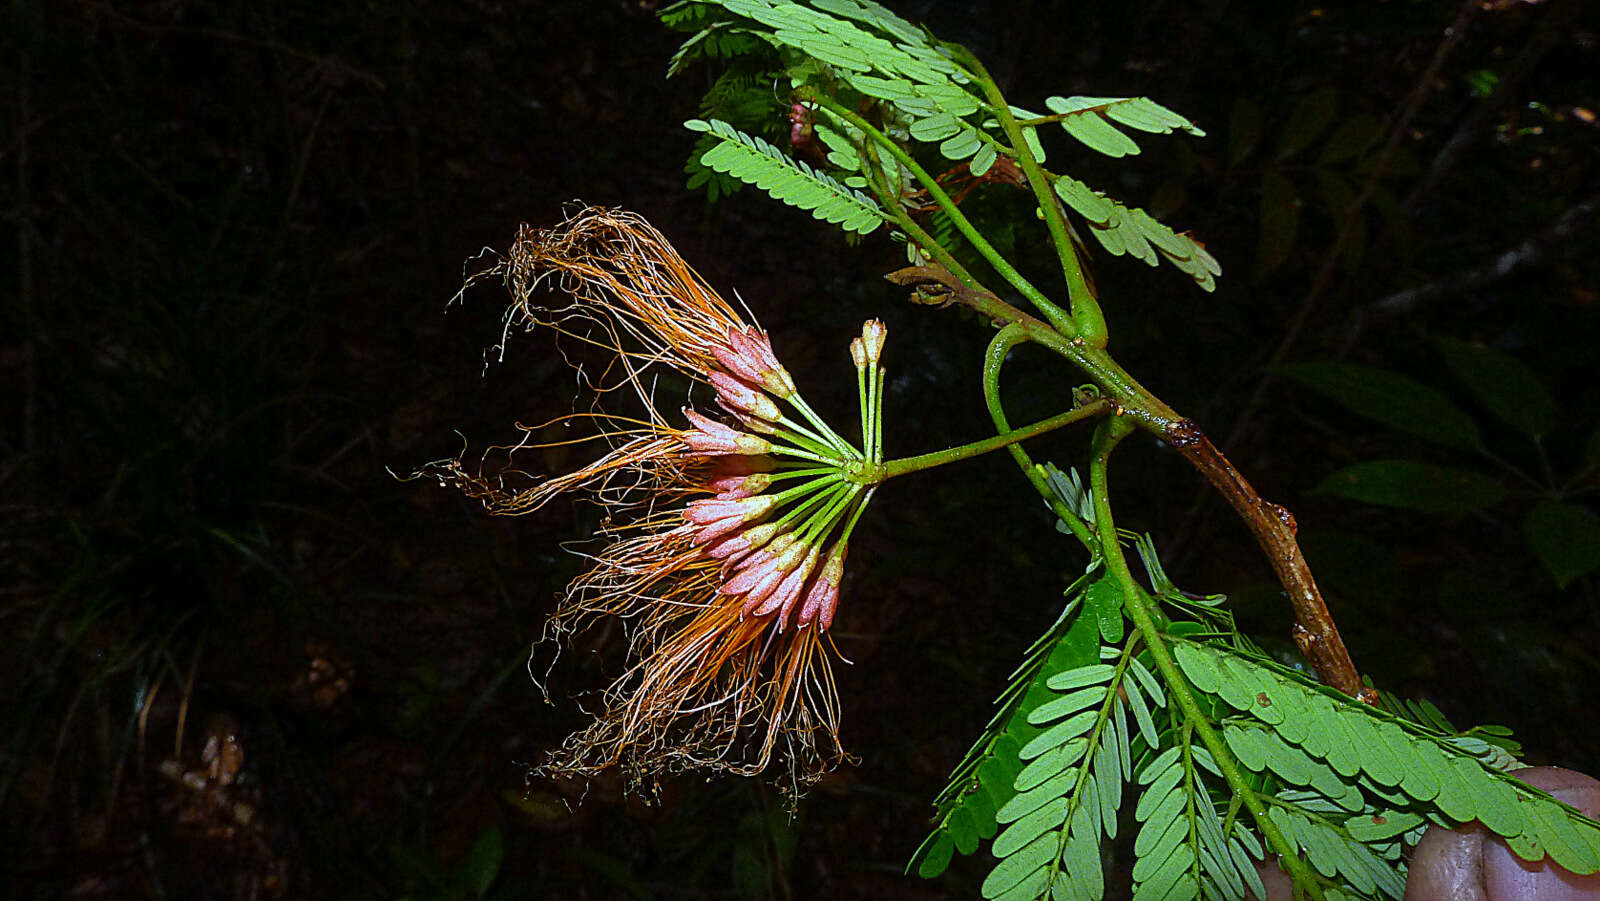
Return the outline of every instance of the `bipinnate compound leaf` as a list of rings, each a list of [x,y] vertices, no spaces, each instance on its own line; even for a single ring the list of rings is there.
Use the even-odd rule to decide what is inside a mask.
[[[935,829],[913,857],[909,867],[927,879],[939,875],[949,863],[945,842],[952,850],[968,855],[975,850],[981,830],[994,837],[1000,825],[997,815],[1009,824],[1049,802],[1047,797],[1025,810],[1011,804],[1015,798],[1068,774],[1057,786],[1070,783],[1090,749],[1088,737],[1059,741],[1023,759],[1022,750],[1060,722],[1037,726],[1028,719],[1037,708],[1075,691],[1094,686],[1103,700],[1116,668],[1099,663],[1098,624],[1091,618],[1078,615],[1088,578],[1074,586],[1062,617],[1031,647],[998,702],[1000,709],[987,730],[952,774],[950,783],[936,799]],[[1057,692],[1048,683],[1053,677],[1066,687]]]
[[[1128,704],[1136,695],[1148,710],[1165,706],[1166,690],[1140,687],[1139,679],[1156,680],[1152,673],[1134,677],[1133,647],[1102,644],[1102,618],[1086,603],[1090,595],[1105,599],[1109,581],[1084,579],[1074,588],[1065,615],[1031,650],[1013,685],[1001,694],[1002,710],[938,799],[938,826],[914,857],[911,867],[927,878],[941,873],[954,853],[971,853],[985,836],[984,825],[992,824],[990,851],[997,861],[981,888],[986,900],[1099,899],[1104,890],[1100,848],[1103,839],[1115,839],[1127,781],[1133,770]],[[1160,741],[1152,721],[1145,729]]]
[[[701,156],[700,161],[706,167],[732,176],[766,191],[778,200],[811,212],[816,218],[838,225],[846,231],[869,234],[883,222],[884,214],[873,200],[862,193],[846,187],[825,173],[816,171],[805,162],[794,159],[763,139],[743,133],[720,119],[690,120],[684,124],[688,129],[717,136],[722,141]]]
[[[1277,370],[1280,374],[1331,399],[1354,412],[1400,431],[1458,449],[1473,450],[1482,447],[1482,436],[1475,421],[1438,391],[1401,374],[1359,364],[1327,362],[1282,365]]]
[[[1600,517],[1585,507],[1564,501],[1542,500],[1527,513],[1523,523],[1523,531],[1527,541],[1560,588],[1564,588],[1574,580],[1600,567]]]
[[[1134,814],[1140,825],[1134,844],[1136,858],[1133,869],[1134,899],[1159,899],[1171,897],[1209,897],[1242,898],[1247,886],[1264,895],[1238,824],[1231,827],[1232,837],[1226,836],[1209,788],[1196,766],[1201,749],[1184,743],[1180,741],[1142,766],[1135,783],[1143,787]],[[1252,836],[1249,845],[1260,851]]]
[[[1435,343],[1443,359],[1454,375],[1473,392],[1479,402],[1493,415],[1525,435],[1546,435],[1556,424],[1557,415],[1554,401],[1532,370],[1520,360],[1499,350],[1451,338],[1438,338]]]
[[[1317,493],[1325,493],[1361,502],[1441,514],[1460,514],[1495,506],[1503,500],[1505,492],[1499,482],[1475,471],[1405,460],[1383,460],[1352,464],[1329,475],[1312,490]]]
[[[1288,671],[1214,645],[1176,639],[1172,655],[1194,687],[1223,700],[1252,718],[1224,719],[1223,737],[1241,765],[1254,773],[1269,773],[1296,790],[1280,792],[1284,832],[1292,835],[1319,872],[1347,878],[1360,892],[1365,879],[1397,899],[1404,883],[1389,864],[1377,865],[1373,855],[1392,860],[1399,849],[1385,841],[1420,829],[1424,819],[1437,815],[1459,824],[1476,820],[1504,839],[1517,855],[1536,862],[1547,853],[1573,872],[1583,874],[1600,871],[1600,829],[1541,793],[1486,765],[1491,746],[1477,738],[1444,736],[1333,692]],[[1283,704],[1284,722],[1275,724],[1255,718],[1248,694],[1265,680],[1278,683],[1265,695],[1280,699],[1290,692],[1300,693],[1295,703]],[[1298,745],[1285,736],[1284,725],[1301,717],[1318,720],[1292,733],[1305,736]],[[1158,756],[1152,768],[1174,759]],[[1463,748],[1479,749],[1483,759]]]

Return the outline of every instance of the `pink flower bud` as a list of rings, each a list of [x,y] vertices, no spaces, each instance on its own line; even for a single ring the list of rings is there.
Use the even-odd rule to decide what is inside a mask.
[[[751,415],[760,419],[775,422],[782,418],[782,414],[776,403],[763,392],[751,387],[741,380],[722,372],[711,372],[709,378],[717,393],[719,403],[733,412]]]
[[[742,329],[730,325],[725,346],[712,346],[713,357],[730,373],[749,383],[759,385],[780,398],[792,396],[795,392],[793,380],[773,353],[768,336],[753,327]]]
[[[779,607],[782,603],[773,603],[770,599],[782,583],[808,554],[810,547],[806,542],[794,542],[765,565],[759,575],[755,576],[746,596],[742,612],[746,614],[766,615]],[[729,582],[729,589],[735,583]]]
[[[767,600],[754,613],[759,616],[777,611],[776,623],[780,633],[784,628],[790,613],[800,596],[806,581],[815,567],[820,549],[814,545],[799,566],[789,572]]]
[[[720,499],[740,499],[760,494],[770,486],[773,480],[771,474],[753,474],[748,476],[732,477],[721,480],[717,483],[725,486],[715,496]]]
[[[721,537],[707,544],[704,551],[707,555],[715,559],[735,558],[751,550],[752,546],[746,534],[746,530],[742,530]]]
[[[877,363],[881,356],[886,339],[887,331],[886,326],[880,320],[872,319],[864,323],[862,329],[862,337],[867,361],[873,364]]]
[[[776,500],[771,496],[760,495],[739,499],[728,499],[720,498],[691,501],[682,512],[684,519],[692,524],[704,526],[694,533],[692,541],[696,544],[705,544],[741,528],[747,523],[763,516],[774,506]]]
[[[740,425],[749,432],[771,435],[777,433],[777,428],[773,423],[763,419],[741,413],[732,411]]]
[[[839,595],[839,586],[842,579],[846,548],[838,545],[829,556],[818,574],[801,606],[798,621],[800,627],[816,621],[820,630],[826,631],[832,624]]]
[[[768,575],[776,573],[779,577],[792,566],[806,548],[804,544],[797,544],[797,537],[792,531],[775,537],[766,547],[754,552],[736,567],[738,573],[720,588],[723,594],[736,595],[751,593]],[[766,590],[776,587],[775,583]]]
[[[690,501],[683,511],[684,518],[690,522],[703,525],[729,518],[734,518],[741,522],[747,522],[769,512],[775,502],[772,496],[760,496],[740,499],[705,499]]]
[[[691,450],[701,454],[714,455],[730,454],[753,455],[768,454],[772,449],[772,444],[762,438],[738,431],[686,408],[683,412],[695,427],[694,431],[680,433],[679,437]]]
[[[715,458],[715,464],[706,479],[705,487],[715,493],[721,493],[750,488],[753,483],[746,482],[746,477],[753,475],[770,473],[773,467],[773,460],[769,457],[726,455]],[[749,490],[751,494],[758,493],[765,488]]]

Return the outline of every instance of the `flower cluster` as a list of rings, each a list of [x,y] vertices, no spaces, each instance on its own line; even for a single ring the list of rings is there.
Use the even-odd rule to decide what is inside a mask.
[[[636,785],[652,785],[663,775],[695,768],[758,774],[777,756],[787,759],[797,782],[809,781],[845,759],[830,660],[836,653],[827,630],[834,624],[849,539],[881,477],[882,324],[872,320],[852,343],[862,404],[862,442],[857,447],[838,435],[806,404],[765,334],[705,286],[658,232],[633,214],[590,207],[551,232],[523,229],[508,256],[480,275],[504,277],[515,299],[506,325],[541,326],[604,348],[615,367],[585,378],[600,393],[631,385],[650,411],[643,421],[593,411],[573,418],[597,424],[611,451],[585,467],[517,491],[463,469],[459,460],[440,461],[426,470],[483,502],[492,513],[529,513],[563,492],[582,491],[608,509],[593,567],[570,585],[546,632],[557,640],[603,620],[628,625],[631,643],[626,668],[603,694],[603,708],[594,723],[558,748],[544,772],[586,774],[619,764]],[[722,415],[683,408],[684,426],[673,426],[653,404],[643,375],[655,364],[671,366],[708,389]],[[534,303],[536,289],[552,277],[572,303],[552,310]]]

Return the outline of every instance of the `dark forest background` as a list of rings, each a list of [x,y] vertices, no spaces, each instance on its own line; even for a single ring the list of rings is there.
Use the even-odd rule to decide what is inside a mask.
[[[712,73],[662,78],[679,36],[658,27],[650,2],[262,2],[16,0],[1,32],[0,457],[1,816],[7,897],[202,898],[374,897],[623,898],[974,897],[983,861],[965,861],[935,883],[901,875],[945,777],[989,715],[989,702],[1083,564],[1003,454],[886,488],[859,531],[839,617],[845,743],[862,761],[829,777],[788,817],[780,792],[760,780],[680,781],[647,806],[603,780],[586,789],[524,780],[525,767],[582,721],[568,695],[603,684],[589,653],[617,640],[600,634],[559,668],[548,705],[524,672],[529,644],[578,560],[560,548],[594,524],[592,508],[561,502],[530,518],[493,520],[453,493],[390,475],[512,434],[571,408],[577,385],[558,354],[534,336],[486,366],[504,297],[485,287],[447,310],[468,257],[507,245],[520,221],[550,226],[574,198],[643,212],[718,289],[747,299],[815,404],[849,422],[854,397],[844,344],[868,315],[889,323],[888,452],[903,456],[982,436],[988,427],[976,376],[987,330],[953,312],[914,307],[879,277],[902,258],[880,235],[851,247],[829,228],[748,189],[712,206],[684,185],[690,119]],[[1139,158],[1083,161],[1074,173],[1200,237],[1225,267],[1217,294],[1202,294],[1180,274],[1098,254],[1094,264],[1119,360],[1162,397],[1198,420],[1267,496],[1290,506],[1359,667],[1388,691],[1435,700],[1457,723],[1512,726],[1531,760],[1600,773],[1600,597],[1593,572],[1559,584],[1524,535],[1524,516],[1543,498],[1589,506],[1570,522],[1569,571],[1594,555],[1600,317],[1595,208],[1600,191],[1600,8],[1577,0],[1328,4],[1264,2],[904,2],[896,10],[974,48],[1025,106],[1048,94],[1147,95],[1199,121],[1208,139],[1146,138]],[[1179,586],[1230,594],[1245,631],[1287,655],[1288,610],[1249,537],[1173,453],[1145,441],[1116,467],[1120,525],[1151,531]],[[1486,453],[1445,447],[1358,417],[1272,366],[1328,359],[1384,366],[1434,387],[1480,422]],[[1504,501],[1473,513],[1429,513],[1356,502],[1313,490],[1341,465],[1388,457],[1476,469],[1507,489]],[[1492,346],[1525,363],[1554,402],[1555,424],[1537,445],[1496,418],[1448,367],[1439,338]],[[1041,353],[1007,369],[1014,422],[1052,413],[1072,375]],[[1041,440],[1035,457],[1075,463],[1082,434]],[[553,472],[572,459],[552,451],[536,462]]]

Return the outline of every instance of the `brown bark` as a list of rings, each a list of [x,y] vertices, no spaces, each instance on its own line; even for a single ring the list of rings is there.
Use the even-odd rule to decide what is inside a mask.
[[[1375,692],[1363,685],[1295,537],[1297,526],[1290,510],[1265,500],[1192,422],[1186,419],[1172,443],[1221,493],[1250,528],[1268,558],[1293,607],[1297,623],[1292,636],[1322,682],[1368,703],[1376,701]]]

